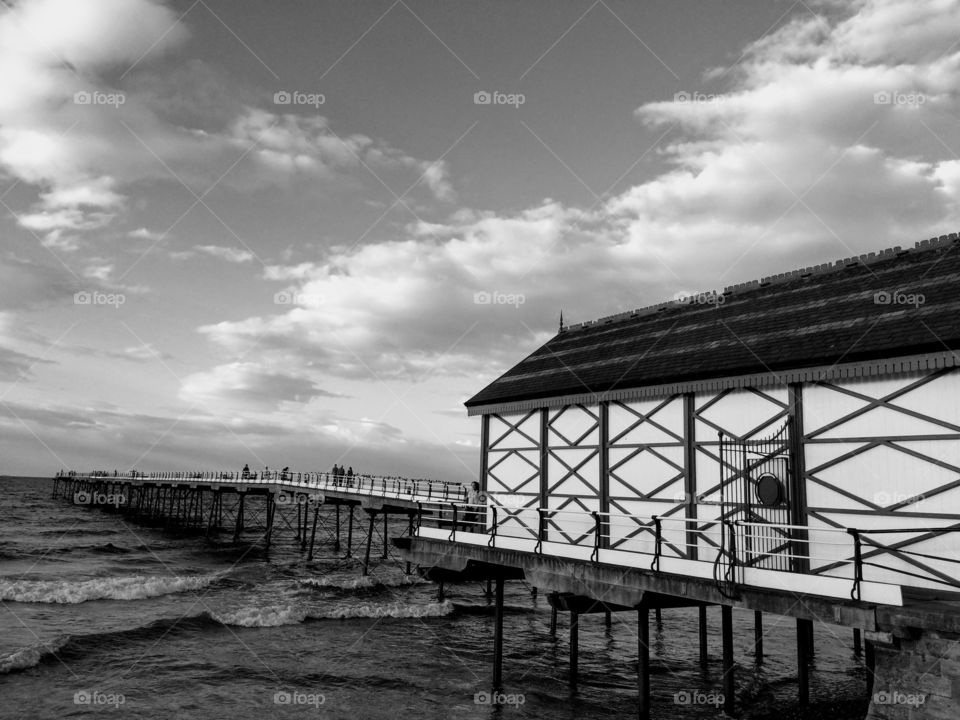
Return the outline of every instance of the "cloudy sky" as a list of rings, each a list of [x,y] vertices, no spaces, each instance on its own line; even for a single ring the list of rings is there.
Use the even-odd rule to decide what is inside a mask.
[[[416,0],[290,3],[232,0],[3,0],[0,17],[0,473],[47,475],[62,467],[158,469],[283,466],[325,470],[337,462],[370,472],[467,480],[477,475],[479,422],[467,418],[461,403],[556,332],[559,313],[577,322],[775,273],[958,230],[960,175],[960,2],[953,0],[714,0],[462,2]]]

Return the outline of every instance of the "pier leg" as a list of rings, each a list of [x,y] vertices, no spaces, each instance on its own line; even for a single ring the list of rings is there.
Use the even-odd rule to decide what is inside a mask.
[[[658,625],[662,624],[662,610],[660,607],[656,607],[655,610],[655,620]]]
[[[340,505],[339,503],[335,505],[335,537],[334,550],[339,551],[341,547],[340,540]]]
[[[354,516],[353,509],[353,505],[348,505],[349,514],[348,519],[348,527],[347,550],[347,557],[352,557],[352,546],[353,524]]]
[[[297,521],[296,530],[295,541],[300,541],[302,536],[301,527],[302,521],[301,523],[302,508],[301,504],[297,502]],[[296,493],[294,496],[296,500]]]
[[[855,656],[860,657],[862,654],[862,641],[861,630],[858,628],[853,628],[853,649]]]
[[[219,497],[219,491],[214,491],[212,495],[208,518],[207,529],[207,537],[211,535],[214,524],[214,520],[216,512],[217,501]]]
[[[274,493],[268,493],[266,497],[266,504],[267,524],[265,536],[266,544],[266,548],[269,549],[271,544],[275,508]]]
[[[309,521],[309,511],[308,496],[303,494],[304,503],[303,506],[303,514],[301,534],[300,533],[301,546],[300,548],[302,552],[307,549],[307,533]]]
[[[605,625],[607,629],[611,628],[612,622],[612,614],[610,610],[605,610]]]
[[[570,645],[569,649],[570,657],[570,684],[572,689],[576,690],[578,679],[578,656],[579,634],[579,615],[575,612],[571,612],[570,619]]]
[[[641,606],[638,610],[638,670],[639,720],[649,720],[650,716],[650,664],[649,641],[649,609]]]
[[[699,640],[700,662],[701,667],[705,669],[708,667],[709,658],[708,655],[708,637],[707,614],[707,609],[705,605],[698,606],[699,624]]]
[[[754,650],[755,662],[762,665],[764,652],[763,649],[763,622],[762,611],[755,611],[754,616],[754,641],[755,639]]]
[[[873,693],[875,668],[875,651],[873,642],[867,639],[864,643],[864,657],[866,669],[867,692],[867,696],[871,697]]]
[[[722,639],[723,686],[724,702],[724,712],[730,715],[734,715],[735,703],[734,663],[733,644],[732,613],[732,607],[725,605],[721,605],[721,613],[722,627],[721,631]]]
[[[384,512],[383,523],[383,548],[382,552],[381,559],[386,560],[388,557],[388,552],[389,548],[388,543],[388,527],[389,513]]]
[[[313,559],[314,544],[317,526],[318,518],[320,510],[320,505],[317,504],[314,511],[314,515],[308,555],[308,561]]]
[[[412,513],[408,515],[408,537],[413,537],[414,531],[414,516]],[[411,575],[411,562],[408,560],[406,563],[405,574],[407,575]],[[489,587],[489,579],[488,581],[488,589]]]
[[[551,617],[549,630],[549,634],[552,638],[556,636],[557,626],[557,616],[558,612],[556,607],[551,607]]]
[[[812,621],[799,618],[796,621],[797,643],[798,687],[798,701],[801,706],[809,705],[809,671],[811,636]]]
[[[367,542],[363,567],[363,575],[368,576],[371,547],[375,524],[376,517],[375,513],[370,513]]]
[[[244,524],[244,507],[245,493],[239,493],[239,502],[236,520],[234,538],[234,542],[238,541],[243,530]]]
[[[494,689],[499,689],[502,685],[503,628],[504,584],[504,579],[501,577],[497,577],[495,582],[496,586],[495,597],[494,650],[492,684]]]

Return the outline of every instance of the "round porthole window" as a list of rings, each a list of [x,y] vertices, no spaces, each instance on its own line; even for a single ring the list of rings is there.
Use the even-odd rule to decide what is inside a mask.
[[[755,481],[755,491],[758,501],[763,505],[769,507],[780,505],[784,500],[785,496],[783,484],[776,476],[771,473],[762,473]]]

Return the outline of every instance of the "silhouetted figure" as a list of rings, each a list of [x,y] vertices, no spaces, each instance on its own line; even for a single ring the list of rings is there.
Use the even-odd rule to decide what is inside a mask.
[[[250,476],[250,472],[249,465],[245,464],[242,471],[242,476],[241,474],[242,479],[248,479]]]
[[[282,469],[281,474],[281,480],[283,481],[287,481],[289,477],[289,466],[286,466]]]
[[[480,527],[481,513],[486,501],[485,497],[481,491],[479,482],[473,481],[470,488],[467,493],[467,511],[464,516],[465,530],[473,532],[482,532],[482,527]]]

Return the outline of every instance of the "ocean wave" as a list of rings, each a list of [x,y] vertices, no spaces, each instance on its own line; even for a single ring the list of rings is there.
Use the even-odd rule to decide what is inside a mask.
[[[336,607],[320,611],[288,605],[256,607],[252,606],[228,611],[219,611],[206,613],[210,618],[225,625],[244,627],[271,627],[300,624],[308,620],[326,620],[368,618],[406,618],[441,617],[453,613],[455,609],[454,605],[448,602],[420,605],[398,602],[385,604],[375,604],[365,603]]]
[[[53,655],[66,644],[70,636],[65,635],[51,643],[32,645],[0,657],[0,675],[23,670],[38,665],[45,657]]]
[[[319,578],[310,578],[298,580],[301,585],[328,590],[353,591],[375,590],[390,587],[404,587],[422,583],[420,579],[413,576],[404,576],[398,579],[385,580],[369,576],[358,576],[352,579],[323,577]]]
[[[188,576],[134,576],[103,578],[79,581],[17,580],[0,579],[0,600],[16,602],[74,604],[94,600],[112,599],[117,600],[139,600],[174,593],[205,588],[223,577],[222,573]]]

